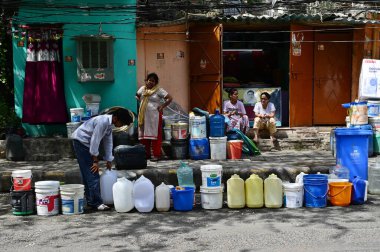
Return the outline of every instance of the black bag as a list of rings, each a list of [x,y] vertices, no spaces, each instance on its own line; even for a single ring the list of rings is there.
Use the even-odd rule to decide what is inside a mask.
[[[114,154],[116,169],[120,170],[143,169],[147,167],[147,163],[145,150],[145,146],[141,144],[139,144],[134,146],[128,145],[120,145],[114,148]]]

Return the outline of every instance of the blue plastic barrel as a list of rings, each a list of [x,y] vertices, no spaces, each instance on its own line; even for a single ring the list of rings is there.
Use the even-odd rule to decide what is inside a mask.
[[[222,115],[220,113],[218,109],[216,109],[215,114],[210,117],[210,137],[224,137],[225,135],[225,117]]]
[[[189,144],[189,148],[190,158],[194,160],[198,160],[209,159],[210,157],[210,147],[209,142],[207,138],[202,138],[198,139],[190,139]]]
[[[350,172],[350,181],[352,182],[355,176],[358,176],[368,181],[368,137],[374,133],[370,130],[366,130],[351,128],[335,128],[336,144],[336,161],[340,160],[340,164],[348,168]]]
[[[352,182],[353,186],[352,187],[352,197],[351,202],[354,204],[364,204],[365,200],[366,188],[366,181],[359,177],[355,177]]]
[[[173,200],[173,204],[174,210],[179,211],[190,211],[193,209],[194,197],[194,188],[192,187],[183,187],[186,189],[182,190],[177,190],[174,188],[171,189],[172,196]]]
[[[319,174],[311,174],[309,175],[304,175],[303,177],[304,191],[304,199],[305,205],[306,207],[315,208],[321,208],[326,207],[327,203],[328,183],[328,179],[327,175]]]

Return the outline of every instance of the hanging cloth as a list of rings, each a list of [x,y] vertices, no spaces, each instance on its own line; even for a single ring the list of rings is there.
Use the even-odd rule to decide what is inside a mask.
[[[24,123],[37,124],[64,123],[68,121],[64,91],[63,75],[62,70],[62,64],[60,60],[60,52],[61,36],[55,31],[50,30],[41,32],[30,31],[28,34],[28,43],[25,73],[23,100],[23,115],[22,120]]]

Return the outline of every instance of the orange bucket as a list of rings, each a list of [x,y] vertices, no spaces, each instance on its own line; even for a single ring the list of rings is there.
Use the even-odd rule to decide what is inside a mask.
[[[242,150],[243,142],[242,140],[231,140],[227,142],[227,155],[228,159],[240,159],[242,154]]]
[[[351,200],[352,183],[348,182],[330,182],[329,185],[329,195],[331,204],[337,206],[347,206],[350,204]]]

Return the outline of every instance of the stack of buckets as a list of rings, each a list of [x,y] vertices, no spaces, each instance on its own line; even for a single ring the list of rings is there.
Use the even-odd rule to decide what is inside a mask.
[[[12,172],[12,180],[13,186],[10,193],[11,198],[12,212],[15,215],[29,215],[35,213],[35,196],[34,191],[31,186],[32,180],[32,174],[31,170],[17,170]]]
[[[372,126],[373,132],[373,137],[372,135],[373,141],[373,153],[376,154],[380,154],[380,101],[368,101],[368,121],[371,126]]]
[[[84,109],[82,108],[71,108],[70,110],[70,114],[71,122],[66,123],[67,133],[68,138],[72,138],[71,136],[74,131],[82,124],[82,119],[84,116]]]
[[[201,197],[201,202],[202,208],[207,209],[218,209],[222,208],[223,202],[223,185],[221,184],[222,174],[222,165],[202,165],[200,169],[202,173],[202,186],[200,187]]]
[[[218,109],[216,109],[215,114],[210,117],[210,138],[209,136],[210,144],[210,153],[211,159],[216,160],[225,160],[227,155],[226,154],[226,150],[227,136],[225,136],[225,116],[221,115]]]
[[[194,160],[200,160],[207,159],[210,157],[210,153],[209,142],[207,138],[206,116],[191,116],[189,121],[190,123],[190,133],[189,150],[190,158]]]

